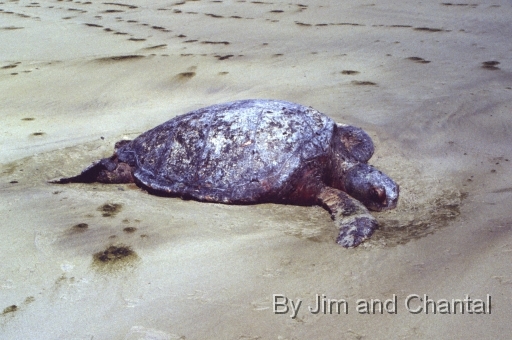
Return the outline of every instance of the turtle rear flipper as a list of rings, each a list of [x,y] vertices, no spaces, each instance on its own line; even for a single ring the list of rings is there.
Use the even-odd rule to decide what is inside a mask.
[[[111,184],[132,183],[134,182],[132,173],[132,169],[127,163],[119,162],[116,156],[105,158],[94,162],[80,173],[79,175],[50,181],[48,182],[57,184],[78,183],[91,183],[95,182]]]
[[[340,231],[338,236],[336,242],[346,248],[351,247],[355,247],[370,237],[378,226],[376,219],[372,216],[364,205],[350,196],[346,193],[340,190],[329,187],[325,187],[321,192],[318,197],[320,201],[331,213],[334,222]]]

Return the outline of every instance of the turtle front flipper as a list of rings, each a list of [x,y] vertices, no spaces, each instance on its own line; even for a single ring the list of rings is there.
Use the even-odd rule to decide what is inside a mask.
[[[75,176],[49,181],[51,183],[61,184],[74,183],[91,183],[95,182],[111,184],[133,183],[134,179],[132,173],[132,168],[126,163],[118,161],[117,156],[102,159],[94,162],[80,173],[81,174]]]
[[[323,188],[318,197],[320,201],[330,212],[335,224],[339,227],[340,232],[336,242],[344,247],[355,247],[370,237],[378,226],[376,219],[372,216],[364,205],[350,196],[346,193],[340,190],[329,187]]]

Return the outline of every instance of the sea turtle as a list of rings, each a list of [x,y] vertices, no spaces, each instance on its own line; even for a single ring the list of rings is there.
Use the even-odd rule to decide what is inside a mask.
[[[96,161],[77,176],[57,180],[53,183],[83,182],[126,183],[134,182],[152,194],[176,196],[202,201],[235,204],[251,204],[268,202],[307,205],[319,204],[329,210],[335,224],[341,229],[336,242],[345,247],[355,247],[370,236],[379,225],[367,209],[378,211],[395,208],[398,200],[399,187],[393,180],[367,163],[374,151],[374,145],[370,137],[360,128],[337,123],[315,109],[286,101],[253,99],[230,102],[202,108],[174,118],[142,134],[133,140],[124,140],[116,143],[114,156]]]

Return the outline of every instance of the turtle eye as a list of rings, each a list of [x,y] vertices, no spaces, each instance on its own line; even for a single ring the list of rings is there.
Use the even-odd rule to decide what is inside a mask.
[[[379,187],[372,187],[370,190],[370,196],[372,201],[382,204],[385,204],[386,200],[386,194],[384,189]]]

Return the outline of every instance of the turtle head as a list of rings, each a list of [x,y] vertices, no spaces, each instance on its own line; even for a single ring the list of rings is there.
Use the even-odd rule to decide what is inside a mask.
[[[399,186],[389,177],[374,167],[365,163],[359,163],[348,170],[345,175],[344,182],[345,189],[348,194],[361,202],[369,209],[375,211],[381,211],[395,208],[397,204],[399,195]]]

